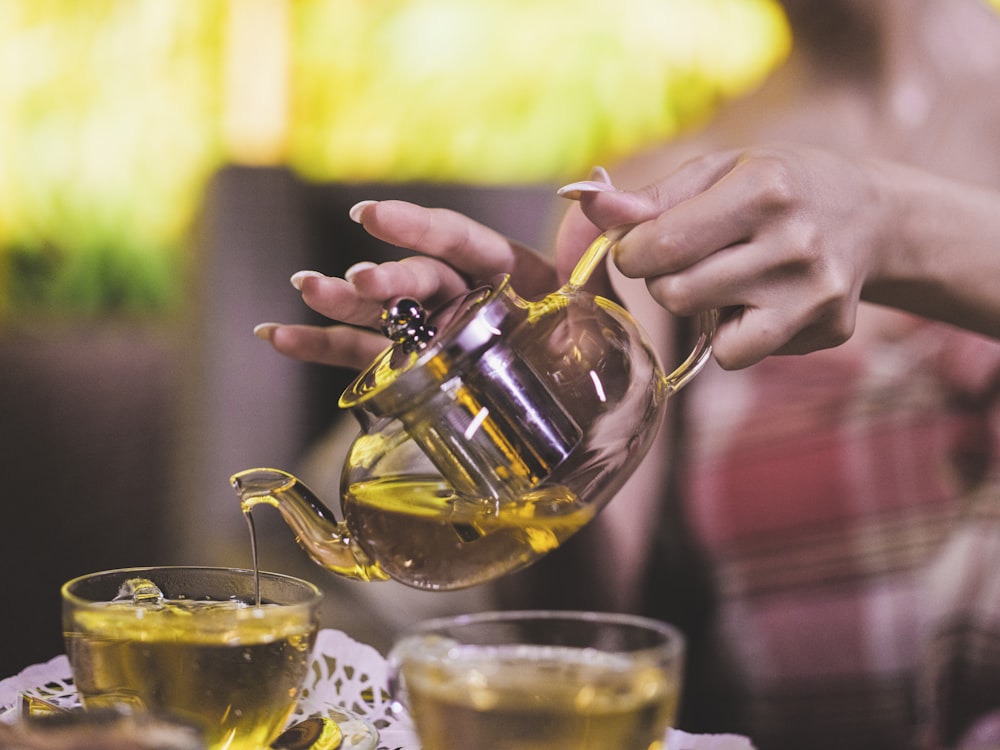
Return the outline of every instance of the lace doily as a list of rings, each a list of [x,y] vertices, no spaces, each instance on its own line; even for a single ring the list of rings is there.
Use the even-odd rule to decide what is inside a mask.
[[[367,721],[379,731],[378,750],[420,750],[408,717],[392,713],[386,688],[388,675],[385,660],[373,647],[355,641],[340,631],[325,629],[318,633],[313,659],[293,721],[337,707],[343,708]],[[19,717],[19,696],[26,692],[67,708],[79,706],[72,679],[70,665],[64,654],[43,663],[29,666],[17,675],[0,681],[0,720],[9,723]],[[352,727],[344,725],[345,736],[349,737]]]
[[[324,710],[331,706],[339,706],[369,721],[379,732],[379,750],[419,750],[419,743],[407,716],[394,713],[390,708],[390,698],[386,690],[388,680],[387,665],[381,654],[371,646],[355,641],[341,631],[325,629],[318,634],[313,660],[293,721]],[[344,726],[346,736],[350,728]]]
[[[319,631],[312,663],[292,722],[339,706],[364,719],[379,731],[377,750],[421,750],[408,716],[395,713],[390,708],[390,698],[386,690],[388,676],[386,662],[379,652],[370,646],[356,641],[340,631],[326,629]],[[67,657],[62,654],[45,663],[29,666],[17,675],[0,681],[0,721],[10,723],[19,716],[19,697],[26,692],[67,708],[79,706]],[[666,750],[754,750],[752,743],[745,737],[733,735],[692,735],[670,729],[667,736]],[[351,728],[345,725],[345,738],[349,736]]]

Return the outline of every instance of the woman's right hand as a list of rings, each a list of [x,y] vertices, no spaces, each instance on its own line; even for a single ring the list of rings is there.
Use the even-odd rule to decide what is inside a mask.
[[[311,271],[300,271],[291,280],[309,307],[333,321],[330,326],[287,325],[266,322],[255,327],[255,334],[269,341],[277,351],[296,359],[358,370],[368,365],[390,342],[378,332],[380,317],[385,301],[401,297],[415,298],[430,310],[501,273],[511,274],[513,286],[526,298],[538,297],[558,287],[556,269],[544,257],[459,213],[447,209],[427,208],[406,202],[390,201],[363,201],[351,209],[351,216],[376,238],[415,251],[414,257],[378,264],[362,262],[347,270],[344,278],[330,277]]]

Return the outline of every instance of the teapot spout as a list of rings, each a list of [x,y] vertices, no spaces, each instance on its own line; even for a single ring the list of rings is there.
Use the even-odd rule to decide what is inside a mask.
[[[293,533],[299,545],[316,564],[337,575],[356,580],[367,581],[388,580],[390,576],[355,542],[344,521],[338,521],[334,515],[305,484],[289,473],[277,469],[255,468],[236,473],[229,479],[239,498],[243,512],[249,514],[255,506],[265,504],[276,508]]]

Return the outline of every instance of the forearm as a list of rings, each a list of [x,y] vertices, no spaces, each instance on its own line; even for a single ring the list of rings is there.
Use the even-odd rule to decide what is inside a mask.
[[[862,291],[864,300],[894,307],[995,337],[1000,337],[1000,192],[958,183],[897,165],[876,162],[875,177],[887,219],[884,227],[882,246],[876,254]]]

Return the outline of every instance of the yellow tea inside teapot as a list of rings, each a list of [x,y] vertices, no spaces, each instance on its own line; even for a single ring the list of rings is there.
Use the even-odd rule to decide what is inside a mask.
[[[524,496],[519,502],[497,503],[458,496],[440,476],[398,476],[354,483],[346,489],[342,500],[343,522],[336,522],[305,485],[290,474],[271,469],[251,469],[231,478],[240,495],[244,512],[248,513],[259,503],[277,507],[315,562],[333,573],[360,580],[396,579],[419,588],[446,590],[474,585],[519,569],[558,546],[588,522],[596,512],[594,506],[582,503],[567,488],[547,486]],[[262,489],[269,479],[271,490]]]

